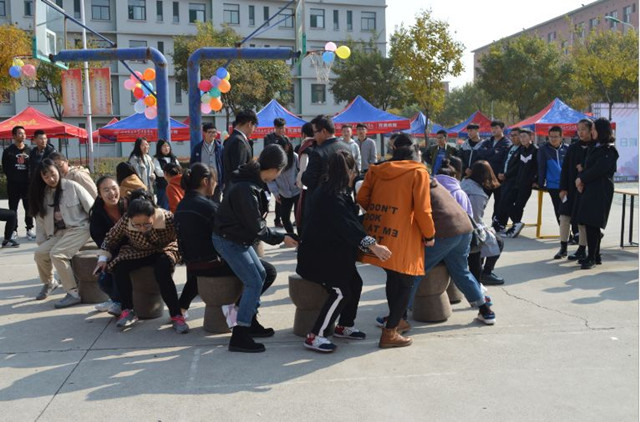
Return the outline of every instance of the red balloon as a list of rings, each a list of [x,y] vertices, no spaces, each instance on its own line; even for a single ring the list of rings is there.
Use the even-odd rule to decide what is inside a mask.
[[[209,80],[201,80],[198,86],[199,86],[199,89],[204,92],[207,92],[212,89],[213,85],[212,84]]]
[[[133,90],[133,94],[136,99],[140,99],[144,97],[145,96],[143,91],[142,88],[138,87],[137,87]]]

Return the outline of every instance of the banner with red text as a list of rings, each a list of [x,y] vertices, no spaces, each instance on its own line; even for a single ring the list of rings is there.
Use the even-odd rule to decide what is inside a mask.
[[[111,91],[110,68],[97,68],[89,70],[90,76],[90,88],[91,98],[92,114],[95,116],[112,115],[112,100]]]
[[[62,72],[62,88],[63,116],[66,117],[78,117],[83,116],[83,102],[82,79],[82,73],[81,69],[70,69]]]

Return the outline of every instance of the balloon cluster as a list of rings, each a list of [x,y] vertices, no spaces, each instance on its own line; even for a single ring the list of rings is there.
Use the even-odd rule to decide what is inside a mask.
[[[135,74],[144,81],[144,85],[133,75],[124,82],[124,88],[128,90],[132,91],[134,97],[137,101],[134,105],[134,109],[136,113],[144,113],[147,119],[153,119],[157,117],[157,102],[156,97],[152,94],[153,90],[153,86],[151,82],[156,78],[156,71],[152,68],[146,68],[143,73],[136,71]]]
[[[221,67],[216,70],[216,74],[209,79],[204,79],[199,82],[198,86],[201,92],[201,112],[204,114],[210,114],[212,111],[217,112],[221,110],[223,106],[221,95],[224,93],[228,93],[231,89],[230,78],[230,74],[226,68]]]
[[[9,75],[14,78],[19,78],[22,76],[29,78],[35,78],[36,74],[36,69],[34,65],[30,64],[25,64],[22,60],[18,58],[14,58],[12,65],[9,69]]]
[[[328,64],[333,62],[336,56],[341,59],[347,59],[351,55],[351,51],[348,46],[344,45],[338,47],[334,42],[327,42],[324,47],[324,51],[322,54],[322,58],[324,62]]]

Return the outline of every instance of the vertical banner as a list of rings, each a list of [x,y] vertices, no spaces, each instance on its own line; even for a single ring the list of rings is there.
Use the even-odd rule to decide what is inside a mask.
[[[97,68],[89,70],[90,78],[90,86],[92,115],[112,115],[112,109],[111,85],[110,74],[110,68]]]
[[[82,73],[81,69],[70,69],[62,72],[62,91],[63,113],[63,117],[78,117],[83,116],[83,101],[82,78]]]

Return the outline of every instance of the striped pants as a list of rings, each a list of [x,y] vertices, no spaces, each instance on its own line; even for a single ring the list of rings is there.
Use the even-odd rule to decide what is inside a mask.
[[[329,295],[315,323],[311,332],[316,335],[326,337],[332,333],[326,331],[336,320],[340,316],[338,325],[349,327],[354,326],[358,306],[362,290],[363,282],[354,264],[352,278],[343,278],[340,283],[324,284],[325,289],[328,291]]]

